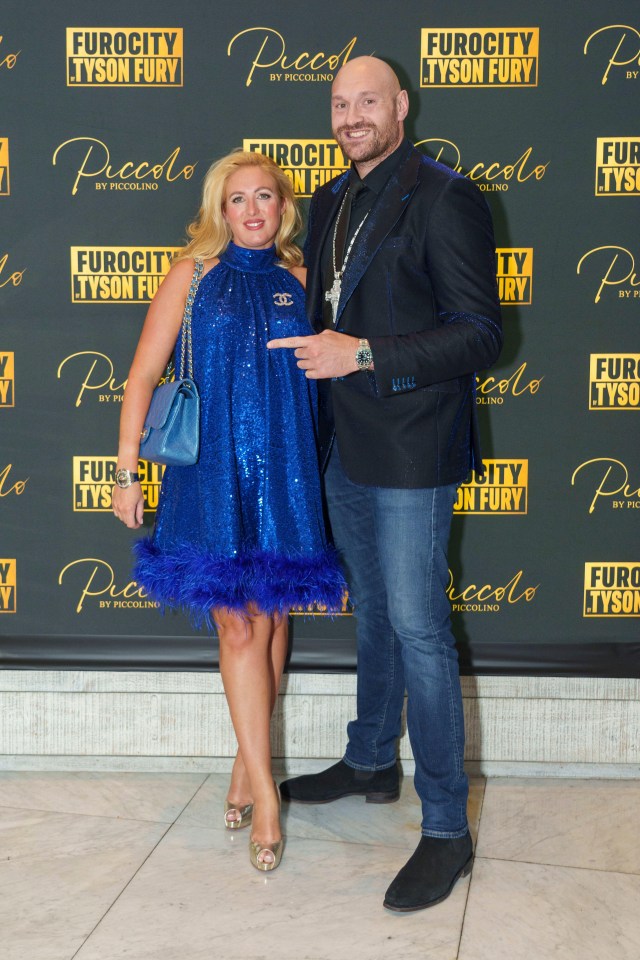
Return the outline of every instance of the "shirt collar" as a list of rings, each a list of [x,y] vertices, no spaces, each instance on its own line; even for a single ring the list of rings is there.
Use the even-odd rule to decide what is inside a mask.
[[[369,189],[377,195],[381,193],[390,177],[399,165],[409,142],[405,137],[396,150],[375,167],[364,178],[360,177],[353,163],[351,167],[349,181],[350,187],[356,192],[363,188]]]

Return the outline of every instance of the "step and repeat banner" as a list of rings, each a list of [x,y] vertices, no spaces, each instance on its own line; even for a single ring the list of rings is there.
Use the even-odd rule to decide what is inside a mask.
[[[5,2],[0,13],[0,664],[6,667],[125,669],[216,669],[216,638],[193,630],[183,614],[161,613],[131,578],[131,533],[115,520],[110,509],[119,415],[127,373],[147,308],[198,207],[202,179],[210,163],[236,146],[270,154],[287,170],[305,212],[314,190],[347,166],[330,130],[329,101],[332,78],[348,59],[373,52],[393,64],[411,97],[408,135],[421,150],[475,181],[492,209],[496,231],[496,267],[505,327],[505,349],[495,369],[477,372],[477,400],[488,470],[460,487],[453,524],[449,594],[465,672],[640,677],[640,232],[640,9],[636,0],[547,2],[406,0],[401,9],[376,0],[310,7],[291,2],[135,2]],[[348,609],[331,619],[318,610],[293,617],[291,668],[323,671],[355,668],[354,620]],[[162,483],[162,468],[140,462],[151,526]]]

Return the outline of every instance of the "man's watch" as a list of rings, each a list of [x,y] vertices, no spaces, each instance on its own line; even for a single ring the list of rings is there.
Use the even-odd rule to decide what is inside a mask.
[[[359,342],[355,357],[357,365],[359,370],[365,370],[370,369],[373,363],[373,356],[368,339],[359,339]]]
[[[115,480],[117,486],[123,489],[127,488],[140,479],[138,473],[132,472],[124,468],[121,468],[116,471]]]

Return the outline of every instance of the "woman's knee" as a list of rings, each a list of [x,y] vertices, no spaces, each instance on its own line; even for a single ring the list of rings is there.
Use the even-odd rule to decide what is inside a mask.
[[[240,652],[245,649],[252,643],[253,633],[251,621],[247,618],[221,611],[216,611],[214,618],[221,649],[230,652]]]
[[[267,645],[273,632],[274,626],[269,618],[217,613],[214,619],[217,629],[220,646],[225,652],[234,653],[243,653],[255,645]]]

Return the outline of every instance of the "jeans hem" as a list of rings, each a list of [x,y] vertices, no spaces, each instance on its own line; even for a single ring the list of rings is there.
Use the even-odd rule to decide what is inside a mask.
[[[422,836],[440,839],[457,839],[465,837],[469,831],[467,826],[461,830],[457,831],[438,831],[426,829],[422,829]]]
[[[355,763],[352,761],[345,755],[342,760],[350,767],[356,770],[363,771],[376,772],[389,769],[397,764],[397,760],[395,758],[390,764],[382,765],[378,764],[373,766],[367,766]]]

